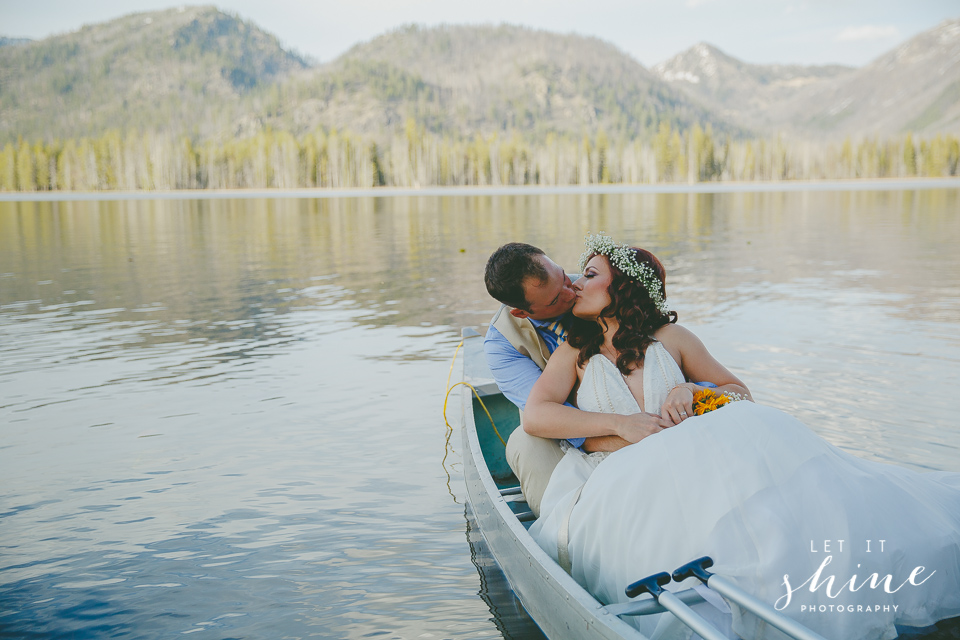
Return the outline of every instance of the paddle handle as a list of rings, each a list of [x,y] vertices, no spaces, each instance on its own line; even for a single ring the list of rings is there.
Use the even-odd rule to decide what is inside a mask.
[[[713,574],[707,582],[707,586],[741,606],[797,640],[826,640],[824,637],[777,611],[774,608],[744,591],[734,584],[721,576]]]
[[[668,591],[664,591],[658,598],[658,603],[672,613],[682,622],[698,634],[705,640],[729,640],[726,636],[686,605],[672,593]]]

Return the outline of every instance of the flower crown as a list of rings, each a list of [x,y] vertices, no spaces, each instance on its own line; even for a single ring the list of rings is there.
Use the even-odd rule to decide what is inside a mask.
[[[669,311],[665,299],[661,293],[661,281],[652,267],[647,263],[637,263],[635,252],[627,244],[618,244],[610,237],[602,233],[587,235],[584,240],[586,249],[580,258],[580,268],[581,272],[592,255],[602,255],[606,257],[625,274],[633,278],[645,288],[648,294],[660,312],[665,314]]]

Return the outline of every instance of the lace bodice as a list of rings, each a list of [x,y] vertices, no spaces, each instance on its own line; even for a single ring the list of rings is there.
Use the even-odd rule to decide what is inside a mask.
[[[580,410],[627,415],[637,413],[642,410],[615,364],[601,354],[596,354],[587,362],[577,396]],[[654,341],[645,351],[643,375],[644,410],[651,413],[658,413],[669,392],[677,385],[685,381],[681,370],[673,358],[660,342]]]
[[[601,354],[595,354],[587,363],[577,394],[578,407],[585,411],[628,415],[642,412],[640,407],[615,364]],[[682,371],[660,342],[655,341],[645,351],[643,376],[644,406],[647,412],[658,413],[669,392],[677,385],[685,381]],[[587,453],[577,452],[587,458],[594,467],[610,453],[604,452]],[[561,440],[561,447],[565,452],[573,446]]]

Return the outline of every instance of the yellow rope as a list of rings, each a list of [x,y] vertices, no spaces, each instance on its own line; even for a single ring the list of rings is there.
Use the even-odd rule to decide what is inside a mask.
[[[455,361],[459,351],[463,344],[463,340],[461,340],[456,349],[451,363],[447,381],[447,389],[443,407],[443,415],[445,423],[448,429],[452,432],[452,427],[447,419],[446,412],[449,396],[451,391],[458,386],[463,385],[470,388],[486,414],[496,435],[505,447],[506,443],[496,427],[491,415],[475,388],[470,384],[464,381],[458,382],[451,386],[449,384],[452,374]]]
[[[448,377],[446,383],[446,388],[448,393],[451,388],[450,383],[455,362],[460,349],[464,343],[464,339],[461,339],[455,350],[448,374]]]
[[[449,393],[456,387],[460,385],[465,385],[471,389],[487,416],[498,438],[505,447],[506,443],[497,429],[489,411],[480,397],[476,389],[470,384],[464,381],[456,383],[448,389],[444,404],[444,417],[447,427],[452,430],[452,428],[447,421],[446,412],[447,399],[449,398]]]

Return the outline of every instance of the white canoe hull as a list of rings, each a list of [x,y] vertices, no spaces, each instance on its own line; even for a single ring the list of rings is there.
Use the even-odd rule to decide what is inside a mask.
[[[645,636],[607,611],[605,607],[586,591],[537,545],[508,503],[490,472],[478,434],[473,391],[463,385],[462,401],[463,411],[462,427],[464,471],[469,500],[483,536],[490,550],[527,612],[551,640],[627,639],[645,640]],[[464,329],[464,379],[478,389],[484,400],[495,400],[499,393],[486,366],[482,349],[482,339],[472,329]],[[478,408],[481,422],[489,428],[489,422],[482,410]]]

